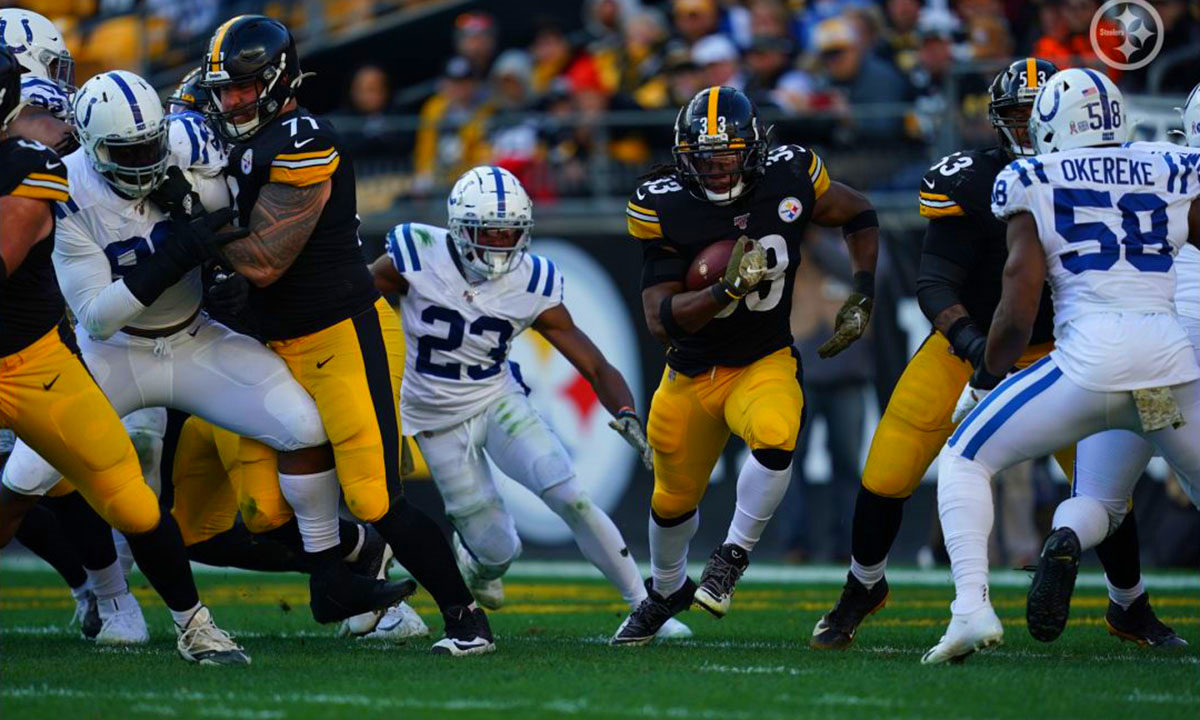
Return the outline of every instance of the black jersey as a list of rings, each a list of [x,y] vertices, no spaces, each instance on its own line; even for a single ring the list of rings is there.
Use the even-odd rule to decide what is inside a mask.
[[[33,246],[15,272],[8,268],[9,276],[0,289],[0,357],[16,353],[46,334],[65,316],[65,304],[59,288],[51,258],[53,246],[53,225],[51,233]],[[37,142],[16,138],[0,140],[0,196],[12,196],[52,202],[66,202],[69,198],[69,187],[66,169],[61,160],[52,150]]]
[[[692,377],[714,366],[742,367],[791,344],[790,316],[795,273],[800,261],[799,249],[816,200],[829,187],[829,178],[822,161],[814,152],[794,144],[777,147],[768,154],[764,175],[750,191],[728,205],[718,205],[695,198],[672,175],[645,182],[636,189],[627,206],[628,233],[642,241],[647,267],[670,267],[669,272],[646,272],[643,279],[643,287],[668,281],[681,281],[696,254],[712,243],[745,235],[759,240],[767,254],[768,272],[758,287],[743,299],[730,305],[696,333],[673,340],[666,359],[671,368]],[[677,258],[679,262],[659,264],[664,257]]]
[[[1003,271],[1007,258],[1006,224],[991,213],[991,194],[995,176],[1012,160],[1000,147],[979,151],[960,151],[947,156],[932,167],[922,178],[919,199],[920,214],[932,221],[922,252],[940,256],[967,270],[966,280],[958,290],[961,301],[970,316],[983,332],[987,333],[1001,296]],[[1053,319],[1050,289],[1045,285],[1030,344],[1053,341]],[[971,225],[963,225],[949,245],[932,232],[934,223],[952,218],[965,218]]]
[[[350,159],[339,152],[340,139],[332,125],[300,108],[279,116],[248,141],[232,147],[227,173],[236,180],[237,206],[242,226],[247,226],[262,188],[271,182],[303,187],[331,180],[331,194],[307,243],[283,276],[266,288],[252,288],[249,303],[264,336],[270,340],[290,339],[317,332],[368,309],[379,296],[360,249],[354,170]]]

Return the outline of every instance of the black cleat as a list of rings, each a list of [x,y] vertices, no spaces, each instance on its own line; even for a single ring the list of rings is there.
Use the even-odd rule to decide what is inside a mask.
[[[690,608],[697,589],[696,584],[689,578],[685,578],[684,584],[679,590],[664,598],[653,589],[651,578],[644,582],[649,595],[630,613],[610,640],[610,645],[646,645],[652,642],[663,625],[675,615]]]
[[[694,594],[694,602],[719,619],[724,617],[728,612],[736,584],[749,564],[748,551],[733,543],[726,543],[717,548],[710,557],[702,573],[700,583]]]
[[[465,606],[454,606],[447,609],[443,614],[445,625],[443,638],[434,643],[431,649],[433,654],[460,656],[489,653],[495,651],[494,639],[485,612],[480,608],[471,609]]]
[[[1081,548],[1077,535],[1069,528],[1064,527],[1052,532],[1045,542],[1027,598],[1026,617],[1028,630],[1032,637],[1043,642],[1051,642],[1057,639],[1065,628],[1069,615],[1071,597],[1074,589],[1080,560]]]
[[[1189,644],[1170,627],[1158,619],[1150,605],[1148,593],[1142,593],[1127,609],[1110,600],[1105,619],[1108,633],[1121,639],[1133,642],[1142,647],[1184,647]]]
[[[411,596],[417,589],[417,583],[410,579],[397,582],[389,582],[353,573],[341,562],[329,566],[327,570],[315,572],[310,576],[310,606],[314,619],[319,623],[337,622],[356,615],[376,610],[383,610]]]
[[[889,588],[886,578],[882,578],[869,589],[858,580],[852,573],[848,573],[846,582],[839,599],[831,611],[822,617],[814,627],[810,641],[810,647],[821,650],[836,650],[845,649],[851,646],[858,628],[868,616],[882,609],[886,604],[889,594]]]
[[[359,575],[386,580],[394,557],[392,549],[375,528],[370,525],[361,525],[365,532],[363,545],[359,550],[356,561],[346,563],[352,572]]]

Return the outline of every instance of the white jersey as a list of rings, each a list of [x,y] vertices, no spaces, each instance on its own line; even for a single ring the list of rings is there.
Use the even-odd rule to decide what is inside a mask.
[[[39,77],[26,74],[21,81],[21,98],[31,106],[44,109],[63,122],[71,123],[71,104],[69,96],[54,83]]]
[[[82,148],[64,158],[72,183],[70,199],[55,208],[58,217],[53,258],[61,289],[77,320],[94,337],[105,339],[124,326],[153,331],[181,324],[196,313],[202,301],[202,282],[199,268],[193,269],[184,278],[161,294],[149,307],[143,307],[120,280],[126,272],[167,238],[169,223],[166,216],[149,200],[130,200],[119,196],[93,168]],[[208,140],[201,143],[200,122],[186,115],[170,116],[170,164],[181,168],[208,211],[230,205],[229,190],[221,173],[226,155],[211,132],[206,130]]]
[[[1187,241],[1189,206],[1200,194],[1200,152],[1181,147],[1168,151],[1138,147],[1097,147],[1076,149],[1017,160],[998,174],[993,189],[992,210],[1001,219],[1023,211],[1033,214],[1046,255],[1048,279],[1053,292],[1056,347],[1052,355],[1065,374],[1082,387],[1101,392],[1180,384],[1200,377],[1200,371],[1186,334],[1175,315],[1176,254]]]
[[[1200,319],[1200,248],[1188,243],[1181,248],[1175,262],[1176,276],[1175,305],[1177,314],[1193,319]],[[1154,152],[1188,152],[1189,148],[1185,148],[1170,142],[1145,142],[1140,141],[1127,144],[1127,146]],[[1194,152],[1200,152],[1196,149],[1190,149]]]
[[[400,302],[406,342],[406,362],[401,408],[403,430],[406,435],[453,426],[481,413],[495,398],[520,389],[521,384],[507,360],[512,339],[531,325],[546,310],[563,303],[563,277],[549,260],[527,253],[514,270],[489,281],[470,283],[466,278],[447,229],[418,224],[403,224],[392,229],[387,236],[387,249],[392,262],[410,287]]]

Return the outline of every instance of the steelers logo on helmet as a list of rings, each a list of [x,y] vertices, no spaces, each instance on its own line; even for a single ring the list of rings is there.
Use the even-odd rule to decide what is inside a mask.
[[[676,171],[682,183],[691,194],[699,199],[717,204],[727,204],[747,193],[761,178],[764,171],[767,142],[766,133],[760,125],[757,107],[745,94],[732,87],[714,86],[701,91],[679,111],[675,125],[675,143],[673,149]]]
[[[1033,57],[1028,57],[1013,62],[995,77],[990,87],[988,113],[989,119],[998,136],[1001,147],[1012,157],[1032,156],[1036,154],[1027,128],[1034,99],[1039,91],[1059,69],[1051,61]]]

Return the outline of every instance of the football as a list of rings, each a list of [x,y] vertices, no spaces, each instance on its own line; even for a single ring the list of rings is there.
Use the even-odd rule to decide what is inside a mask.
[[[725,271],[736,240],[728,239],[713,243],[702,249],[694,258],[686,274],[685,285],[688,290],[696,290],[706,288],[719,280]]]

